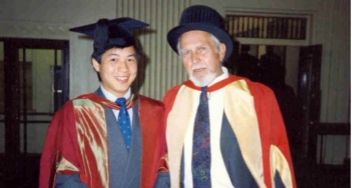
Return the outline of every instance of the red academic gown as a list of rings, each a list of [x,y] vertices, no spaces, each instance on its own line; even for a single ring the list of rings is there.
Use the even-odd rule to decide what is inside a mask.
[[[107,142],[106,125],[98,121],[104,119],[102,111],[103,107],[108,107],[114,109],[119,109],[115,103],[91,93],[92,94],[83,95],[66,103],[55,115],[48,130],[40,163],[40,175],[39,188],[55,187],[55,175],[58,173],[65,175],[79,173],[81,181],[92,188],[109,187],[109,178],[108,157],[98,157],[101,156],[107,156]],[[164,111],[164,107],[162,103],[153,99],[141,95],[137,95],[139,102],[139,113],[142,141],[141,187],[146,188],[151,188],[153,187],[159,171],[165,171],[164,164],[164,156],[166,153],[165,132],[165,128],[163,124]],[[80,144],[82,135],[80,135],[78,129],[88,129],[93,125],[102,127],[91,129],[99,131],[91,133],[85,132],[96,138],[91,140],[91,144],[100,148],[94,150],[93,146],[89,148],[83,148]],[[92,106],[82,109],[79,105],[77,106],[77,100],[82,100],[78,102],[88,103]],[[97,166],[88,164],[98,164],[99,161],[99,170]]]
[[[228,78],[208,87],[207,92],[212,92],[218,90],[223,89],[225,94],[224,99],[225,112],[229,113],[228,119],[232,122],[238,122],[242,113],[233,112],[239,109],[231,107],[239,104],[233,104],[230,99],[243,96],[254,102],[240,104],[244,106],[243,111],[247,111],[251,108],[254,108],[253,112],[256,116],[255,121],[250,122],[254,125],[249,131],[238,125],[231,125],[242,146],[246,153],[242,153],[249,158],[246,162],[259,187],[263,187],[272,188],[275,181],[273,176],[277,171],[287,187],[296,187],[294,172],[285,128],[278,105],[273,92],[267,87],[259,83],[253,82],[245,78],[229,75]],[[166,132],[169,161],[169,167],[171,179],[171,187],[178,188],[180,179],[180,166],[184,136],[187,129],[184,124],[188,124],[191,120],[186,115],[192,112],[186,104],[191,102],[192,94],[193,90],[200,90],[200,88],[195,86],[191,81],[187,81],[182,84],[171,88],[166,94],[163,100],[166,110],[166,114],[167,134]],[[245,106],[253,103],[254,106]],[[177,105],[183,102],[183,106]],[[176,118],[178,123],[174,123]],[[255,131],[259,134],[254,134]],[[258,164],[258,159],[261,160]],[[235,100],[241,102],[241,100]]]

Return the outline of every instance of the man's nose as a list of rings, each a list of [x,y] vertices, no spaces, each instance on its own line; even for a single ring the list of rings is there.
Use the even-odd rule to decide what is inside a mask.
[[[117,66],[118,73],[119,72],[124,72],[128,70],[128,67],[126,62],[119,62]]]
[[[197,53],[192,53],[191,59],[192,57],[191,61],[192,59],[192,63],[198,63],[200,61],[199,54]]]

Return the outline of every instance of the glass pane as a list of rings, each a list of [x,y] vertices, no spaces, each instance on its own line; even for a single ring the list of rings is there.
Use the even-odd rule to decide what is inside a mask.
[[[3,67],[4,57],[4,47],[3,42],[0,42],[0,153],[4,153],[5,151],[5,134],[4,117],[4,71]]]
[[[26,149],[26,153],[33,154],[40,154],[42,151],[44,144],[45,136],[49,125],[52,118],[52,116],[46,115],[32,115],[28,117],[28,120],[33,123],[26,123],[26,125],[22,122],[20,126],[21,136],[21,152],[24,152],[24,144],[26,144],[27,148]],[[25,125],[27,128],[26,142],[24,142],[23,135]]]
[[[22,109],[21,118],[21,151],[28,153],[41,153],[41,149],[43,148],[44,141],[47,129],[50,123],[54,111],[55,101],[54,97],[56,96],[54,91],[55,81],[55,76],[60,73],[62,56],[61,50],[41,49],[19,49],[20,73],[21,111]],[[27,135],[23,135],[25,131]]]

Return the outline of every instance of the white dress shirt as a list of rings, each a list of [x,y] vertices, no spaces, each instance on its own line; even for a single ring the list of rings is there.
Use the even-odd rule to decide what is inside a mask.
[[[107,99],[113,102],[115,102],[118,97],[115,96],[106,90],[105,90],[103,86],[101,85],[100,87],[103,93],[106,98]],[[133,112],[132,108],[131,108],[127,110],[129,111],[128,112],[130,120],[131,125],[130,125],[132,129]],[[127,92],[123,97],[127,99],[126,100],[131,96],[131,88],[129,88]],[[118,118],[119,110],[116,110],[112,109],[116,119]]]
[[[221,88],[219,90],[208,93],[209,106],[209,110],[210,118],[209,116],[210,126],[210,134],[211,156],[211,183],[212,187],[221,188],[233,188],[230,178],[226,169],[224,161],[222,155],[220,145],[220,141],[222,122],[224,111],[224,92]],[[192,156],[193,138],[194,120],[188,126],[184,142],[184,186],[187,188],[193,188],[192,171]],[[193,120],[195,118],[197,111],[201,91],[194,91],[194,100],[192,104],[194,108],[193,115],[194,113]],[[222,67],[223,74],[217,77],[208,87],[216,83],[229,77],[228,70],[224,67]]]

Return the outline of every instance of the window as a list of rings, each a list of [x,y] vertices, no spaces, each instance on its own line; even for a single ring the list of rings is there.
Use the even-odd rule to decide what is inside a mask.
[[[225,26],[230,35],[234,37],[249,38],[274,39],[302,40],[306,40],[307,22],[307,17],[285,17],[263,16],[235,15],[226,15],[226,24]]]

